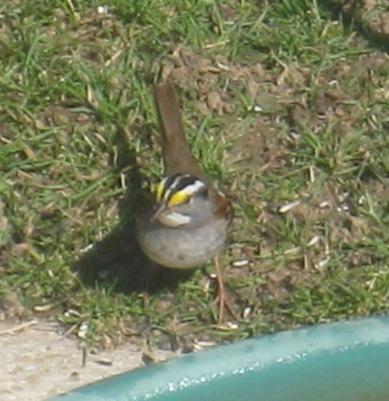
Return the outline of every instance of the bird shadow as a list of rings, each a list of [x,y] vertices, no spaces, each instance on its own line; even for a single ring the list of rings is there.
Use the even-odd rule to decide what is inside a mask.
[[[138,244],[135,233],[135,217],[140,205],[151,196],[142,184],[145,180],[140,171],[136,161],[136,152],[130,148],[127,138],[127,131],[119,128],[115,135],[115,144],[117,148],[117,158],[115,164],[115,171],[120,172],[126,171],[126,192],[123,198],[119,203],[119,223],[101,241],[97,242],[75,262],[72,268],[85,285],[93,287],[99,286],[109,288],[115,292],[130,294],[135,292],[142,293],[155,293],[168,289],[172,290],[177,287],[179,283],[186,280],[193,274],[192,270],[170,269],[158,265],[147,258],[142,252]],[[134,127],[133,132],[140,135],[150,134],[143,127]]]

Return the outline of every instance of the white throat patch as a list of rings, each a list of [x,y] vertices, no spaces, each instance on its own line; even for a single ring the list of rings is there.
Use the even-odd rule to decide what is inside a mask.
[[[190,217],[186,215],[176,212],[172,212],[166,211],[159,216],[158,215],[158,219],[161,224],[171,227],[177,227],[188,224],[190,221]]]

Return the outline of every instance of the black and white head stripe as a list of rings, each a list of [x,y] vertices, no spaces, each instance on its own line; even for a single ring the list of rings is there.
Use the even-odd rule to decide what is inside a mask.
[[[162,201],[169,205],[175,205],[186,202],[193,195],[197,193],[201,194],[206,197],[207,192],[207,188],[205,183],[201,180],[188,174],[176,174],[165,178],[158,184],[156,194],[157,201],[161,202]]]

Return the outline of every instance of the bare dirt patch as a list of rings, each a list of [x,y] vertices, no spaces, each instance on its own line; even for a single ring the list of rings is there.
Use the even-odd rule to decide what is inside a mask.
[[[0,345],[2,360],[0,368],[0,389],[2,401],[42,401],[48,398],[92,382],[101,379],[136,368],[144,364],[142,358],[144,354],[141,348],[133,344],[128,343],[115,349],[95,350],[87,353],[84,365],[83,358],[83,350],[78,340],[64,336],[64,328],[57,323],[46,321],[31,320],[22,324],[7,322],[0,322]],[[158,351],[152,356],[158,360],[175,356],[172,352]]]

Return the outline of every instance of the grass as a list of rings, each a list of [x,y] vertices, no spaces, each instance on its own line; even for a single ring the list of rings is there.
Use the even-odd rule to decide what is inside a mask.
[[[185,1],[151,0],[146,2],[106,1],[107,8],[95,1],[13,1],[1,9],[0,109],[0,296],[15,294],[24,308],[23,319],[32,314],[55,317],[90,343],[115,343],[140,336],[160,347],[192,347],[197,340],[231,341],[279,329],[387,312],[389,281],[388,148],[388,65],[384,54],[361,41],[359,34],[348,30],[317,1],[287,0],[270,3],[249,1]],[[156,270],[138,252],[131,232],[134,203],[140,188],[158,180],[162,170],[150,85],[160,77],[174,80],[183,103],[185,125],[194,152],[206,170],[231,197],[236,212],[228,246],[221,260],[233,307],[241,318],[236,325],[215,326],[215,287],[212,264],[186,275]]]

